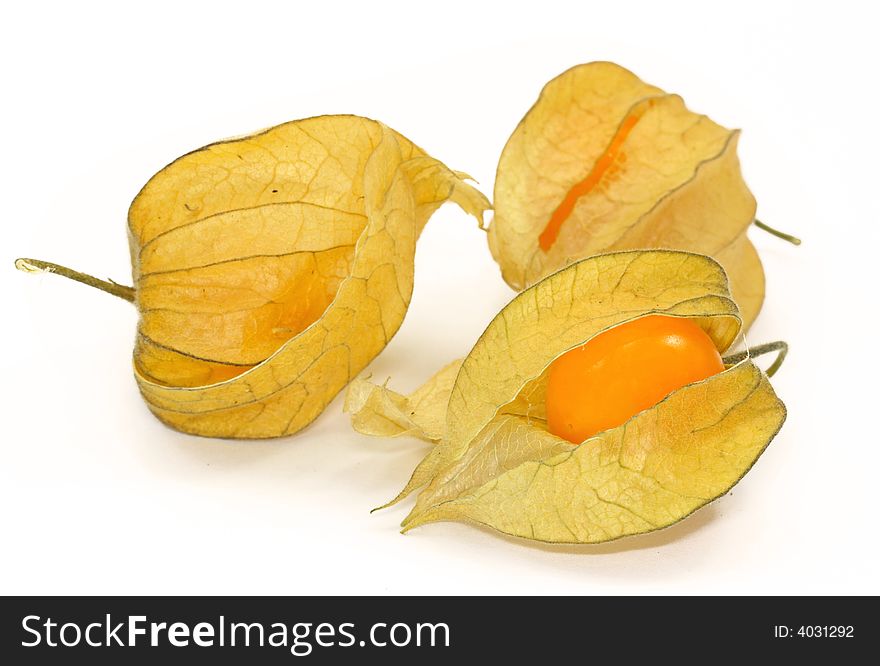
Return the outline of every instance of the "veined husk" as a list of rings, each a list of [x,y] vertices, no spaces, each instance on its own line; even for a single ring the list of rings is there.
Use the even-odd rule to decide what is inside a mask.
[[[610,62],[595,62],[573,67],[549,82],[508,140],[498,163],[494,194],[495,214],[488,232],[489,245],[506,281],[518,291],[573,261],[601,252],[645,248],[681,249],[713,256],[726,268],[746,330],[756,318],[764,298],[764,273],[759,257],[745,233],[755,218],[756,201],[743,180],[737,155],[739,134],[687,109],[681,98],[645,83],[628,70]],[[555,236],[547,227],[558,208],[565,219]]]
[[[410,434],[436,443],[393,504],[417,488],[423,488],[404,525],[405,530],[438,520],[461,520],[485,525],[510,535],[553,543],[595,543],[667,527],[726,492],[747,472],[781,427],[786,413],[764,373],[748,358],[705,380],[683,387],[623,424],[576,445],[547,432],[543,400],[547,368],[554,359],[614,326],[652,313],[691,318],[703,328],[723,353],[740,334],[741,320],[722,267],[710,257],[680,251],[652,250],[608,253],[581,260],[525,289],[496,316],[465,359],[447,367],[409,398],[356,379],[349,391],[346,406],[358,431],[375,435]]]
[[[325,116],[287,123],[247,137],[213,144],[181,157],[155,175],[133,201],[128,216],[136,304],[140,313],[134,359],[135,378],[150,409],[170,427],[198,435],[243,438],[273,437],[293,434],[310,423],[343,387],[381,351],[401,325],[412,294],[415,243],[429,216],[447,200],[480,219],[489,205],[485,197],[464,181],[468,176],[452,171],[382,123],[357,116]]]

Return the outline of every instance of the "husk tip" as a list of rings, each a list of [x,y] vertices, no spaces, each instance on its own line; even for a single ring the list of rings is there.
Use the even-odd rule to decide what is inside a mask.
[[[414,509],[401,523],[401,534],[405,534],[415,528],[434,521],[436,520],[426,516],[427,512],[423,511],[416,513]]]
[[[389,508],[399,502],[403,498],[400,494],[398,496],[389,501],[382,505],[376,507],[370,510],[370,514]]]

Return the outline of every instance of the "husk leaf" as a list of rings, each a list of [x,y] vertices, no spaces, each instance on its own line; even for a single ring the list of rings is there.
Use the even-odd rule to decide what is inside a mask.
[[[155,175],[135,198],[128,215],[136,302],[140,315],[134,358],[135,377],[150,410],[170,426],[196,435],[258,439],[293,434],[310,423],[345,385],[381,351],[401,325],[412,294],[415,243],[427,219],[444,201],[452,201],[480,220],[489,202],[460,176],[381,123],[354,116],[325,116],[287,123],[244,138],[213,144],[182,157]]]
[[[547,431],[542,402],[547,369],[554,359],[613,326],[650,314],[688,317],[700,324],[723,353],[739,335],[741,323],[722,267],[710,257],[680,251],[656,250],[609,253],[584,259],[548,277],[519,294],[493,320],[462,363],[447,400],[445,430],[393,503],[425,485],[403,527],[407,529],[437,520],[461,520],[479,523],[515,536],[556,543],[594,543],[661,528],[680,520],[725,492],[745,474],[782,425],[786,412],[762,371],[749,358],[704,381],[684,387],[622,425],[575,446]],[[360,425],[390,416],[382,387],[373,387],[354,415],[355,428],[376,435]],[[434,390],[434,379],[419,391],[421,396],[434,396],[430,409],[436,414],[446,393]]]
[[[755,218],[756,202],[742,178],[737,152],[739,134],[687,109],[680,97],[646,84],[626,69],[609,62],[595,62],[573,67],[548,83],[510,137],[499,160],[494,193],[495,214],[488,231],[489,245],[506,281],[518,291],[571,262],[598,253],[625,249],[656,248],[682,249],[716,257],[726,269],[746,330],[757,315],[764,297],[764,276],[759,258],[744,234]]]

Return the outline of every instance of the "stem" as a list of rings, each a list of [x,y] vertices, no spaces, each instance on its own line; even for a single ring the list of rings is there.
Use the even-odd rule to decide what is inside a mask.
[[[722,359],[725,365],[732,365],[738,363],[747,358],[754,358],[772,352],[778,352],[777,357],[773,363],[766,371],[767,377],[772,377],[781,366],[788,352],[788,344],[783,341],[776,341],[755,346],[745,351],[726,356]]]
[[[26,273],[54,273],[111,294],[130,302],[134,302],[135,294],[134,288],[116,283],[111,280],[105,281],[54,263],[26,258],[20,258],[15,261],[16,268]]]
[[[777,237],[787,241],[795,245],[799,245],[802,243],[801,239],[771,227],[756,218],[753,222],[757,227]]]

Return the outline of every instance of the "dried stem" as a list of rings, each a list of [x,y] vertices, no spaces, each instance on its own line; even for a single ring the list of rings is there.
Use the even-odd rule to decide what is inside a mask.
[[[89,275],[54,263],[28,258],[20,258],[15,261],[16,268],[26,273],[54,273],[111,294],[130,302],[134,302],[135,294],[134,288],[116,283],[111,280],[102,280]]]
[[[788,352],[788,344],[783,341],[776,341],[755,346],[745,351],[729,355],[723,358],[724,365],[732,365],[738,363],[747,358],[755,358],[762,355],[773,352],[778,352],[777,357],[773,363],[766,371],[767,377],[772,377],[781,366]]]
[[[795,245],[799,245],[802,243],[801,239],[776,229],[768,225],[757,219],[756,218],[753,222],[757,227],[777,237],[787,241]]]

